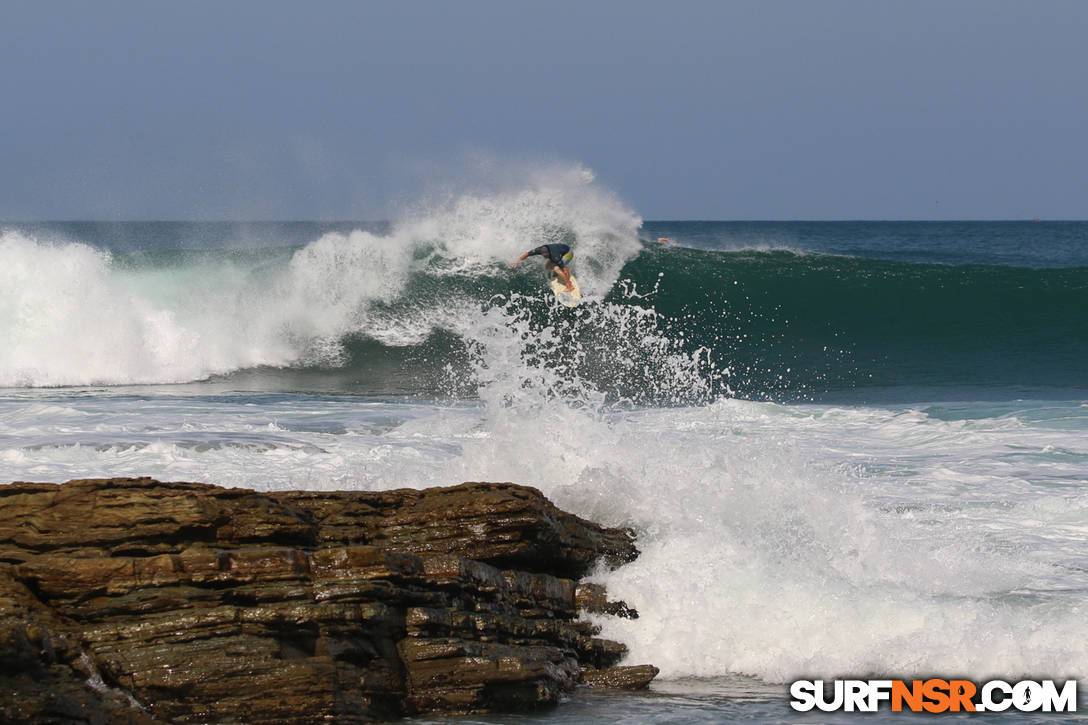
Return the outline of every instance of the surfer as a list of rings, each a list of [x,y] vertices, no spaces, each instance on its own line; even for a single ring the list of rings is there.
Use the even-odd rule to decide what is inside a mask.
[[[571,292],[573,288],[570,272],[566,264],[571,261],[573,254],[569,246],[564,244],[545,244],[527,252],[509,265],[509,269],[515,269],[519,264],[530,256],[540,255],[546,258],[545,268],[549,271],[553,271],[565,284],[564,291]]]

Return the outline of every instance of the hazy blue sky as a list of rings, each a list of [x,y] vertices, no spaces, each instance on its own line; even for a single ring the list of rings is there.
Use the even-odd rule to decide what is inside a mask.
[[[5,0],[0,6],[0,219],[63,219],[386,218],[436,173],[455,177],[464,159],[480,152],[501,160],[569,160],[583,163],[644,218],[776,219],[865,218],[1088,218],[1088,3],[1083,0],[726,1],[368,2],[64,2]]]

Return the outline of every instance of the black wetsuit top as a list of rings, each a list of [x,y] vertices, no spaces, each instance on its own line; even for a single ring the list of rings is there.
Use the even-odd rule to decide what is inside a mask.
[[[570,252],[570,246],[563,244],[547,244],[536,248],[528,252],[528,256],[540,255],[544,256],[558,267],[562,268],[566,268],[566,261],[562,257]]]

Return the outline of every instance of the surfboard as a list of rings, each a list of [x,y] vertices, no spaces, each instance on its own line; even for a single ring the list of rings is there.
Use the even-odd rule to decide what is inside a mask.
[[[577,305],[581,299],[580,289],[577,280],[571,275],[571,283],[573,288],[571,292],[567,292],[563,281],[556,276],[552,276],[550,281],[551,287],[559,301],[567,307],[573,307]]]

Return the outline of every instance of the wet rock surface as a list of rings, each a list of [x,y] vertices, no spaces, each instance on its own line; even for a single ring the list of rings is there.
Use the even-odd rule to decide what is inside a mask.
[[[15,722],[367,722],[426,712],[514,711],[550,705],[580,683],[621,688],[644,687],[657,672],[653,667],[615,668],[625,653],[624,645],[597,637],[599,629],[578,617],[581,611],[638,617],[624,602],[609,602],[602,588],[577,582],[599,560],[615,567],[638,556],[629,530],[607,529],[559,510],[536,489],[503,483],[470,483],[434,489],[373,492],[258,492],[194,483],[167,483],[141,478],[77,480],[62,484],[17,483],[0,487],[0,720]]]

